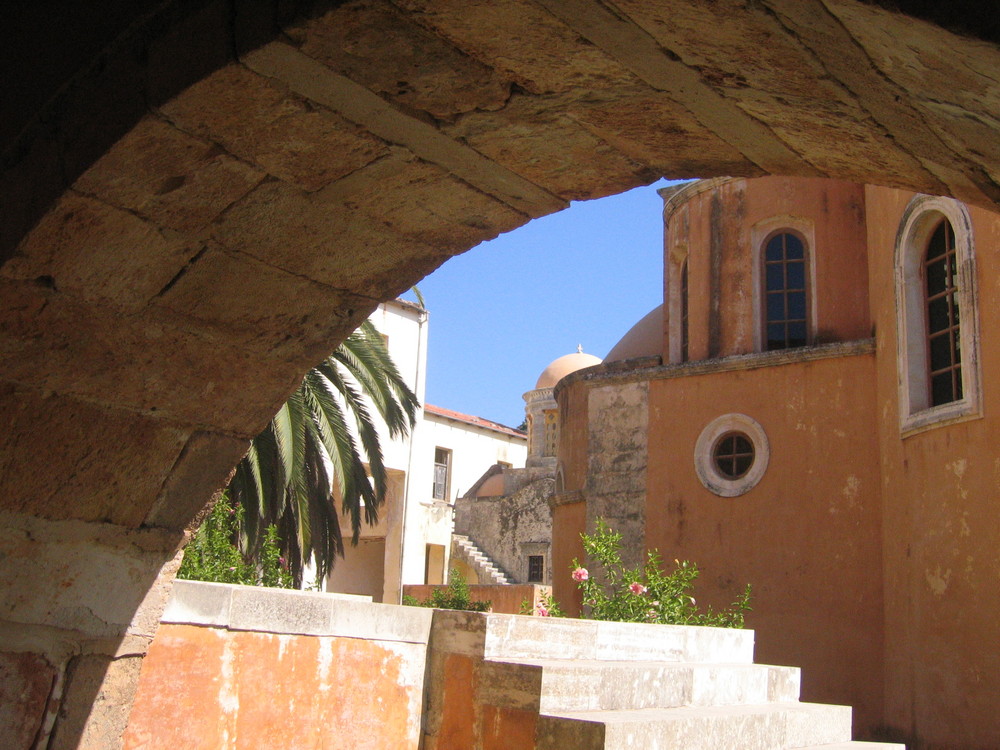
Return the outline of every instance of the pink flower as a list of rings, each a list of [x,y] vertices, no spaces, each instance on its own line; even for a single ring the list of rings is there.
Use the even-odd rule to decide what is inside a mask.
[[[633,595],[640,595],[644,594],[647,590],[645,586],[638,582],[634,582],[630,584],[629,589]]]
[[[544,604],[539,604],[537,608],[537,612],[539,616],[545,617],[549,617],[549,611]]]
[[[572,577],[574,581],[579,582],[588,580],[589,576],[588,570],[582,567],[576,567],[572,572]]]

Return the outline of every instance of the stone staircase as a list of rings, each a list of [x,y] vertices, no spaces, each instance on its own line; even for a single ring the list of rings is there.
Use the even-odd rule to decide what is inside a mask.
[[[508,584],[512,583],[509,577],[467,536],[452,534],[453,549],[459,553],[477,573],[480,583],[489,584]]]
[[[799,702],[799,669],[753,664],[753,631],[694,627],[643,625],[436,610],[431,630],[424,726],[424,750],[781,750],[795,748],[826,750],[898,749],[902,746],[851,741],[851,708]]]

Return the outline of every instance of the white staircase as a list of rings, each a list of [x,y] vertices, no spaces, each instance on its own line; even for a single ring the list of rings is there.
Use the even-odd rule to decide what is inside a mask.
[[[851,708],[799,702],[799,669],[752,663],[753,632],[745,630],[613,623],[506,615],[435,611],[431,637],[431,677],[425,721],[427,750],[445,750],[459,747],[448,733],[449,710],[471,714],[477,736],[462,739],[468,748],[502,747],[517,750],[778,750],[801,748],[830,750],[897,749],[903,746],[851,741]],[[461,702],[445,698],[446,684],[464,669],[472,679]]]
[[[489,584],[509,584],[513,581],[471,540],[467,536],[452,534],[453,548],[477,573],[480,583]]]

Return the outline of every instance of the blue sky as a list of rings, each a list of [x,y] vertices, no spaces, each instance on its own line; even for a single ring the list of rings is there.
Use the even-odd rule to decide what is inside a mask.
[[[524,417],[523,393],[533,388],[538,375],[551,361],[582,346],[586,352],[603,358],[627,330],[662,300],[662,201],[655,189],[670,183],[664,181],[596,201],[576,202],[560,213],[545,216],[452,259],[418,284],[430,313],[426,402],[517,427]]]

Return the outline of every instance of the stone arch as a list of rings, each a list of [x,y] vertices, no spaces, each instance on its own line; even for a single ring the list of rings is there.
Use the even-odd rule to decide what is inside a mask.
[[[947,20],[982,37],[961,36],[872,4],[778,0],[721,8],[672,1],[603,3],[550,0],[512,4],[360,0],[350,3],[121,3],[116,11],[38,7],[17,13],[3,29],[10,66],[1,134],[3,215],[0,239],[0,414],[0,504],[3,538],[0,632],[29,689],[15,740],[53,729],[53,746],[115,747],[130,704],[129,689],[155,624],[171,560],[184,532],[256,432],[308,368],[382,300],[404,289],[454,254],[577,199],[600,197],[664,176],[820,175],[906,187],[993,208],[1000,198],[994,118],[1000,35],[971,4]]]

